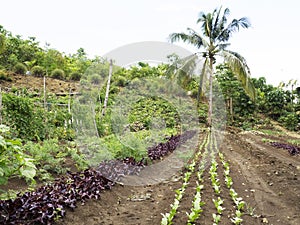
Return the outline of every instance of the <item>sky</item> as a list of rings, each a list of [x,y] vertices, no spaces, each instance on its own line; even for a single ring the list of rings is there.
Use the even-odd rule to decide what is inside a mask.
[[[233,35],[230,41],[231,45],[227,48],[237,52],[245,57],[250,68],[252,77],[266,77],[268,83],[276,85],[281,81],[287,82],[291,79],[297,79],[299,85],[300,81],[299,59],[300,45],[299,39],[300,35],[300,1],[294,0],[222,0],[122,0],[87,0],[83,1],[75,0],[10,0],[1,2],[0,24],[15,35],[19,34],[24,38],[31,36],[36,37],[43,48],[46,42],[52,47],[67,54],[74,53],[81,47],[88,53],[89,57],[102,56],[119,47],[137,42],[150,41],[168,42],[169,34],[175,32],[185,32],[188,26],[199,31],[199,26],[196,22],[199,12],[211,12],[218,7],[229,8],[231,13],[229,19],[248,17],[252,25],[250,29],[243,29]],[[194,48],[181,43],[175,44],[194,52]]]

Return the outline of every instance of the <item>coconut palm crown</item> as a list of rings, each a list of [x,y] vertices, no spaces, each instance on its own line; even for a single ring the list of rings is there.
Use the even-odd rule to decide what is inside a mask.
[[[169,37],[171,42],[182,41],[193,45],[200,50],[203,49],[198,54],[204,58],[204,65],[200,77],[199,92],[202,88],[205,73],[209,72],[209,89],[210,87],[209,100],[208,125],[211,126],[212,122],[212,86],[214,70],[213,66],[215,63],[217,57],[222,57],[236,76],[241,82],[246,92],[253,101],[255,98],[255,89],[250,78],[250,70],[246,62],[245,58],[238,53],[225,49],[230,45],[229,40],[233,33],[239,31],[240,28],[248,28],[251,26],[249,20],[245,17],[238,19],[233,19],[229,24],[227,20],[230,12],[228,8],[222,10],[222,7],[216,9],[211,13],[200,12],[197,23],[201,25],[200,33],[198,33],[194,30],[190,28],[187,28],[187,33],[172,33]]]

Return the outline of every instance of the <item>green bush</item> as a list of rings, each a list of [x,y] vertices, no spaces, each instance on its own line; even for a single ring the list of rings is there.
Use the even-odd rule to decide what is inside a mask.
[[[95,85],[96,85],[100,84],[101,80],[101,76],[98,74],[94,74],[89,77],[88,78],[91,83]]]
[[[3,94],[3,115],[2,113],[3,119],[3,123],[11,125],[11,134],[18,138],[26,140],[35,140],[44,139],[46,134],[45,133],[45,128],[46,126],[44,120],[44,109],[35,106],[31,99],[27,98],[29,97],[16,96],[12,94]]]
[[[113,158],[123,159],[127,157],[132,157],[139,161],[143,159],[147,159],[147,146],[144,139],[140,138],[138,133],[134,133],[130,132],[131,133],[127,133],[123,136],[122,136],[121,140],[115,135],[113,134],[100,139],[102,140],[101,141],[105,147],[106,148],[101,148],[101,150],[105,149],[107,155],[113,156]]]
[[[167,101],[161,98],[157,97],[149,97],[147,98],[143,98],[138,101],[134,104],[133,104],[128,116],[131,131],[149,130],[155,121],[163,121],[165,128],[178,128],[180,125],[180,120],[179,115],[175,107]]]
[[[44,180],[46,173],[48,178],[52,177],[49,173],[51,173],[62,174],[66,172],[68,168],[64,167],[63,168],[63,163],[67,154],[67,153],[64,152],[64,148],[61,148],[59,144],[57,139],[48,139],[50,140],[46,140],[42,143],[27,142],[25,146],[24,147],[29,154],[30,155],[34,158],[36,162],[36,166],[37,166],[39,170],[37,175],[39,179]]]
[[[59,79],[63,79],[65,76],[65,74],[63,70],[61,69],[54,69],[51,73],[50,77],[52,78]]]
[[[22,147],[22,143],[18,140],[14,140],[10,137],[9,132],[9,127],[4,125],[0,125],[0,180],[0,185],[6,184],[8,178],[14,175],[18,175],[22,177],[26,178],[27,181],[34,181],[33,179],[36,174],[36,168],[33,162],[33,159],[24,153]]]
[[[45,69],[41,66],[34,66],[31,70],[33,76],[39,77],[43,77],[45,74]]]
[[[280,121],[286,128],[290,130],[295,131],[297,130],[297,127],[299,122],[298,115],[295,113],[288,113],[287,115],[283,116],[282,115],[279,119],[279,123]]]
[[[70,74],[70,78],[68,78],[72,81],[80,81],[80,80],[82,76],[82,74],[78,72],[73,72]]]
[[[5,70],[0,70],[0,80],[8,81],[12,81],[12,78],[7,74]]]
[[[118,76],[114,82],[116,86],[122,87],[126,87],[125,86],[127,83],[127,79],[123,76]]]
[[[15,73],[24,75],[26,73],[27,69],[27,67],[22,63],[17,63],[14,67],[14,71]]]

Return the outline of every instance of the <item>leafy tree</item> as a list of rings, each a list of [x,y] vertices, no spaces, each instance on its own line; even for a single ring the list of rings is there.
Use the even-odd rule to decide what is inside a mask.
[[[204,60],[204,64],[201,76],[203,79],[205,74],[209,71],[209,102],[208,125],[212,126],[212,97],[214,68],[213,65],[215,64],[217,55],[223,57],[226,61],[231,69],[241,82],[246,91],[253,100],[255,97],[255,90],[250,79],[250,71],[245,59],[240,54],[226,49],[229,44],[229,39],[233,33],[239,30],[239,28],[248,28],[250,24],[247,18],[243,17],[239,19],[234,19],[227,25],[227,18],[229,14],[229,9],[227,8],[222,13],[222,8],[214,10],[212,13],[208,13],[200,12],[197,22],[201,24],[201,28],[202,34],[198,33],[191,28],[187,28],[188,33],[172,33],[169,39],[173,42],[181,40],[193,45],[199,49],[205,49],[200,53]],[[201,88],[204,83],[202,78],[198,87]]]
[[[3,36],[0,32],[0,52],[1,54],[4,49],[5,43],[5,39],[4,34]]]
[[[224,97],[226,101],[226,105],[228,109],[228,113],[231,118],[231,122],[234,122],[234,119],[245,120],[249,117],[251,117],[254,112],[255,108],[255,104],[251,100],[242,87],[241,83],[226,64],[221,65],[217,66],[216,75],[217,81],[221,88]]]

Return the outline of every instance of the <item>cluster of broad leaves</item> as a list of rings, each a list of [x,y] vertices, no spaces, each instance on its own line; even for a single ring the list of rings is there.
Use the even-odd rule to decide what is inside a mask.
[[[295,155],[300,154],[300,147],[294,146],[289,144],[276,142],[271,142],[270,144],[275,147],[278,148],[280,148],[288,150],[288,151],[291,155]]]
[[[0,201],[0,224],[51,224],[59,218],[65,216],[65,208],[75,209],[77,201],[85,202],[85,200],[93,198],[98,199],[100,196],[100,192],[105,189],[110,189],[113,183],[102,175],[97,170],[89,169],[82,172],[71,173],[64,177],[57,179],[53,184],[40,187],[36,191],[24,193],[13,200],[4,200]]]
[[[102,175],[111,180],[119,182],[123,176],[129,175],[138,174],[140,171],[145,165],[143,160],[138,162],[132,157],[131,157],[120,160],[122,159],[117,159],[105,161],[101,162],[97,169]]]
[[[15,176],[20,176],[32,181],[36,173],[36,168],[33,162],[32,158],[24,153],[21,147],[22,145],[19,140],[13,140],[8,138],[9,134],[9,127],[4,125],[0,125],[0,185],[7,183],[8,177]]]

